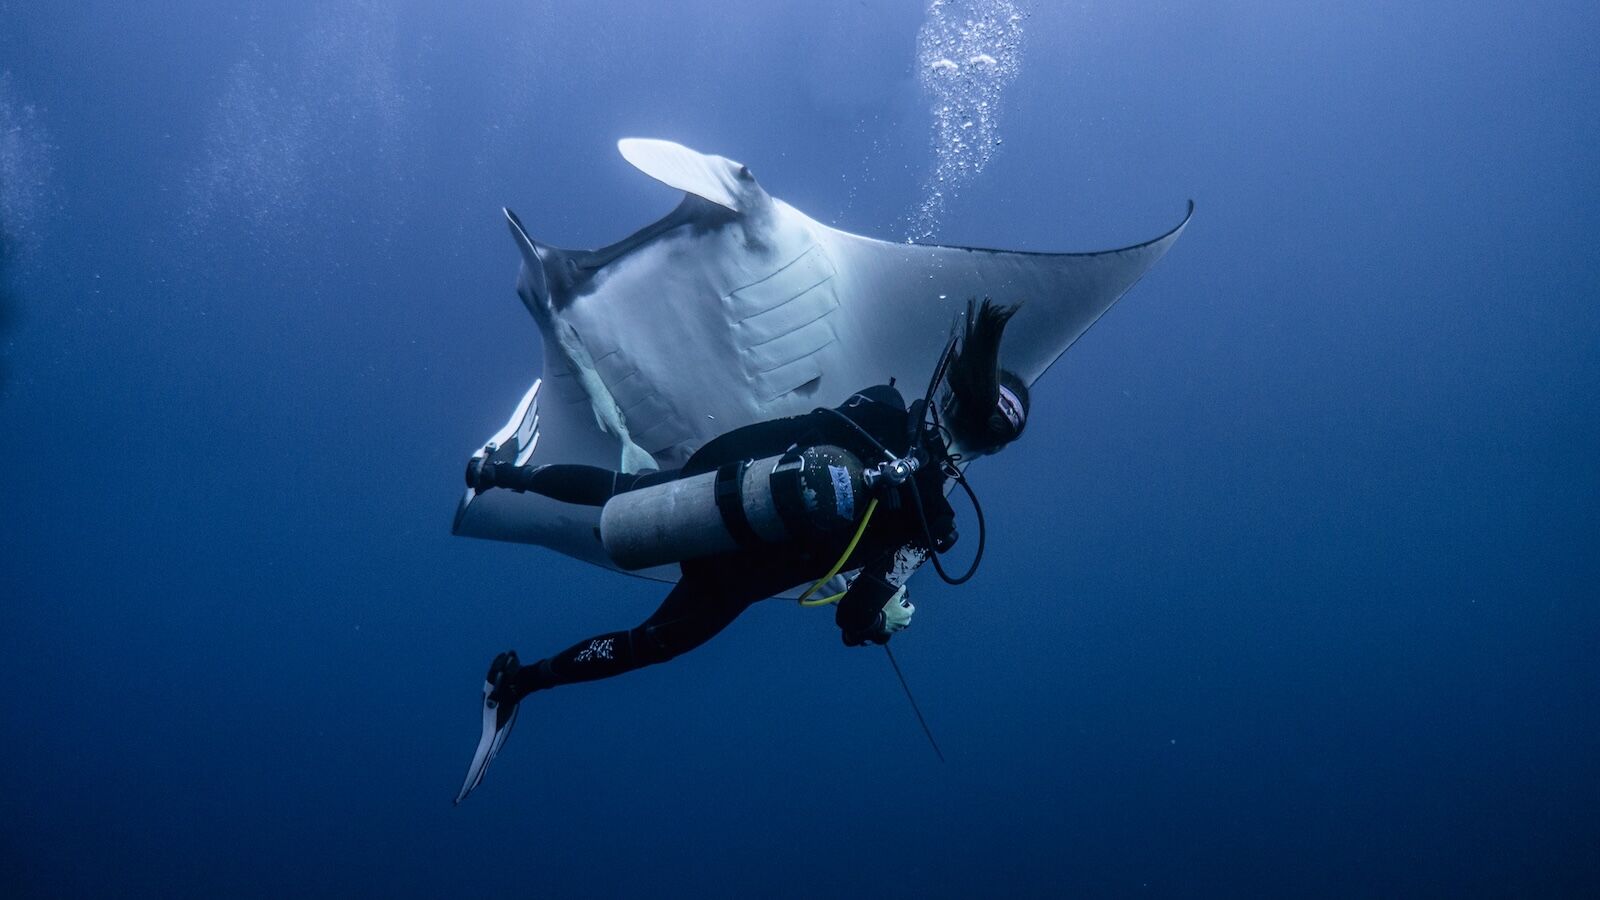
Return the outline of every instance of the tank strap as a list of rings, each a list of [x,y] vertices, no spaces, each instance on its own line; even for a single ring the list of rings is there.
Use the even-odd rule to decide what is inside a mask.
[[[770,482],[774,506],[790,540],[807,540],[815,536],[815,528],[810,521],[804,502],[804,487],[801,480],[804,464],[803,453],[798,445],[789,447],[772,471]]]
[[[749,464],[749,460],[741,460],[718,467],[713,487],[715,502],[726,528],[740,548],[754,549],[764,545],[750,524],[743,507],[742,492],[742,483]]]

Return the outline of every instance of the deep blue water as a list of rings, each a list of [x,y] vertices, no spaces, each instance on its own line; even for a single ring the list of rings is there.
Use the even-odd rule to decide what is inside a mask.
[[[449,805],[473,746],[483,665],[507,645],[533,657],[644,617],[663,590],[537,549],[450,537],[463,460],[504,418],[539,366],[533,324],[511,291],[518,259],[497,210],[511,204],[541,239],[576,247],[607,244],[667,211],[676,197],[616,157],[617,137],[660,136],[745,162],[771,193],[842,229],[903,238],[941,161],[933,106],[917,79],[924,0],[863,3],[266,2],[0,3],[0,366],[0,883],[6,896],[971,895],[1592,896],[1600,887],[1600,256],[1592,249],[1600,198],[1600,9],[1591,3],[1036,3],[1024,9],[1014,80],[993,86],[994,157],[938,211],[935,240],[1031,250],[1100,250],[1160,234],[1194,197],[1199,214],[1171,254],[1037,386],[1028,439],[975,471],[992,538],[981,576],[960,590],[919,575],[917,625],[894,644],[950,762],[932,757],[881,654],[841,648],[829,615],[765,603],[704,649],[644,674],[537,695],[482,790],[459,809]]]

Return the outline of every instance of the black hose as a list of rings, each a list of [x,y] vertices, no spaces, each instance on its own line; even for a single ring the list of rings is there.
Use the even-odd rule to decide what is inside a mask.
[[[975,575],[981,562],[986,542],[986,525],[981,506],[974,491],[961,472],[953,467],[953,473],[949,473],[964,489],[972,503],[978,520],[978,548],[973,561],[968,570],[959,577],[951,577],[942,565],[941,554],[936,548],[927,524],[920,492],[914,478],[908,482],[919,522],[935,569],[943,581],[953,586],[964,584]]]

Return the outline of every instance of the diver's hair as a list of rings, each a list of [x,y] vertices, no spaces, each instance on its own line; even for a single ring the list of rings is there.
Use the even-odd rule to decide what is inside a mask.
[[[946,421],[957,443],[972,452],[993,452],[1020,435],[1021,428],[1012,429],[999,410],[1000,388],[1002,384],[1017,398],[1025,418],[1029,405],[1028,389],[1020,377],[999,367],[1000,344],[1006,325],[1020,307],[997,304],[986,297],[981,303],[969,299],[964,329],[946,375],[947,392],[941,403]]]

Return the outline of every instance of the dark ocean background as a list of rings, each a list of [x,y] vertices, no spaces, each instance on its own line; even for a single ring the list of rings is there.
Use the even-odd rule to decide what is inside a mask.
[[[1599,9],[1593,2],[1047,3],[1025,5],[993,55],[1010,76],[975,82],[993,155],[928,203],[955,156],[918,54],[973,9],[1008,16],[1008,3],[848,2],[33,2],[0,0],[0,367],[0,894],[10,897],[1089,895],[1594,896],[1600,889],[1600,286]],[[971,472],[988,514],[991,543],[979,578],[959,590],[919,575],[917,623],[894,646],[949,761],[931,753],[881,652],[842,648],[829,613],[763,603],[704,649],[648,672],[534,696],[479,794],[450,806],[475,741],[483,667],[507,646],[532,658],[646,616],[664,589],[535,548],[451,537],[465,457],[500,426],[539,368],[535,326],[512,292],[518,259],[498,210],[510,204],[539,239],[577,248],[610,243],[668,211],[678,195],[628,167],[613,146],[623,136],[663,137],[747,163],[765,188],[822,221],[867,235],[1030,250],[1103,250],[1162,234],[1195,198],[1197,217],[1170,254],[1038,384],[1027,439]]]

